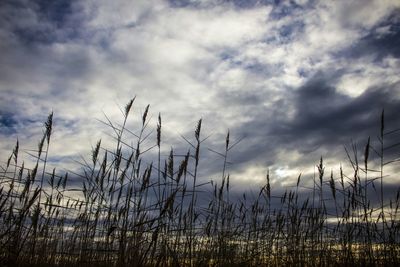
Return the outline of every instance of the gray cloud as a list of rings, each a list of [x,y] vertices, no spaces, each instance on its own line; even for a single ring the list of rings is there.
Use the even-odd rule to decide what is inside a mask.
[[[255,184],[260,183],[268,167],[277,175],[289,180],[296,177],[299,171],[308,172],[321,155],[328,157],[327,163],[343,161],[343,145],[349,143],[352,138],[364,142],[368,136],[377,136],[381,109],[385,107],[387,125],[396,128],[399,124],[396,113],[400,108],[398,34],[398,4],[394,1],[370,1],[366,5],[362,0],[350,3],[317,1],[290,1],[279,3],[272,1],[121,1],[112,4],[108,1],[65,1],[49,4],[45,1],[2,1],[0,21],[1,50],[0,59],[0,115],[2,150],[9,150],[17,136],[29,148],[35,147],[45,118],[52,109],[55,113],[55,132],[52,154],[58,157],[54,161],[88,154],[91,146],[107,131],[94,119],[103,117],[103,111],[114,121],[121,120],[120,108],[135,95],[134,118],[127,125],[135,128],[146,105],[151,104],[152,121],[150,126],[155,126],[155,114],[161,111],[163,118],[163,137],[166,142],[163,153],[167,156],[170,145],[174,146],[177,154],[185,153],[187,148],[180,136],[192,137],[195,124],[201,116],[204,120],[204,136],[211,135],[204,144],[203,176],[218,177],[221,166],[218,156],[206,149],[223,150],[225,134],[229,128],[233,141],[245,137],[230,153],[230,169],[236,182],[251,181]],[[112,140],[104,140],[104,144],[111,146]]]

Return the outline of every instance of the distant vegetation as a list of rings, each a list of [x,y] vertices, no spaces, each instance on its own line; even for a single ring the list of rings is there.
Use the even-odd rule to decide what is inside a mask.
[[[20,151],[18,141],[7,163],[0,168],[0,265],[7,266],[295,266],[400,266],[400,190],[390,200],[384,199],[383,189],[387,166],[399,161],[385,162],[385,148],[396,144],[385,144],[386,137],[399,132],[386,130],[382,113],[378,147],[373,147],[369,138],[365,145],[362,155],[358,156],[356,147],[348,151],[348,159],[353,169],[351,175],[345,175],[341,169],[338,177],[326,172],[322,158],[317,166],[317,172],[311,185],[306,187],[299,176],[296,184],[281,195],[274,194],[275,190],[270,184],[270,175],[266,173],[265,184],[256,193],[233,197],[227,166],[230,151],[234,144],[227,133],[224,152],[219,152],[222,160],[221,180],[216,183],[199,180],[199,169],[201,165],[202,138],[201,132],[202,120],[198,122],[194,132],[194,142],[188,141],[188,154],[178,156],[171,150],[169,157],[161,158],[162,136],[162,124],[159,116],[156,132],[156,142],[151,149],[159,154],[153,163],[144,162],[143,156],[149,149],[142,147],[144,141],[149,138],[148,123],[148,105],[142,117],[141,128],[136,131],[125,128],[134,99],[125,106],[123,122],[119,125],[105,120],[115,135],[115,149],[103,148],[100,140],[92,150],[92,157],[82,163],[82,172],[60,175],[47,167],[49,147],[51,143],[53,114],[49,115],[45,125],[45,130],[34,155],[36,164],[27,167],[19,158]],[[72,181],[81,180],[81,191],[76,191],[76,186],[71,186]],[[308,192],[308,198],[300,197],[300,190]]]

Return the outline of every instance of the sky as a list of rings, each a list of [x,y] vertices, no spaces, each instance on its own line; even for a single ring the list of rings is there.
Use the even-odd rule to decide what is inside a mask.
[[[350,171],[344,147],[356,143],[361,152],[370,135],[374,146],[379,133],[381,112],[385,108],[385,130],[398,129],[400,124],[400,2],[395,0],[324,1],[186,0],[159,1],[155,0],[86,1],[3,0],[0,4],[0,137],[1,162],[5,162],[17,138],[24,149],[36,149],[48,113],[54,111],[54,130],[50,151],[50,162],[60,170],[77,168],[75,161],[90,156],[91,147],[101,138],[104,146],[112,145],[111,132],[98,120],[105,120],[105,113],[113,122],[122,122],[121,110],[136,95],[129,127],[134,131],[138,129],[140,117],[149,103],[151,142],[155,141],[155,127],[159,112],[162,117],[163,155],[167,155],[172,145],[176,154],[184,154],[189,146],[181,136],[194,141],[194,130],[198,120],[203,119],[202,136],[207,138],[202,144],[201,176],[205,179],[219,179],[223,160],[211,150],[223,152],[226,133],[230,132],[231,143],[239,142],[229,153],[229,170],[234,187],[239,189],[262,184],[269,168],[274,185],[290,186],[300,173],[307,179],[312,176],[320,157],[324,157],[327,173],[331,170],[338,174],[340,163]],[[395,148],[387,150],[387,160],[399,158],[399,150]],[[386,137],[385,144],[395,144],[400,135],[395,133]],[[395,170],[397,165],[388,165],[387,170]],[[395,180],[389,177],[386,181],[393,184]]]

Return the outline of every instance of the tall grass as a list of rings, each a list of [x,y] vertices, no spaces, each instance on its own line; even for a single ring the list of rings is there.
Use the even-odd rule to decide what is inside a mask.
[[[201,119],[195,128],[193,142],[186,138],[189,147],[186,154],[177,156],[172,148],[167,158],[162,158],[162,119],[158,117],[155,145],[147,146],[150,137],[148,105],[143,113],[140,128],[135,131],[125,128],[134,102],[133,98],[125,107],[122,124],[114,124],[106,117],[105,123],[114,133],[115,145],[113,149],[104,148],[100,139],[93,149],[91,159],[82,163],[82,172],[59,175],[56,170],[48,170],[47,164],[52,132],[53,114],[49,115],[37,150],[30,154],[35,160],[34,167],[27,167],[19,158],[20,149],[18,140],[8,160],[0,171],[0,265],[5,266],[120,266],[350,266],[394,266],[400,264],[400,189],[394,198],[384,197],[385,169],[389,164],[398,164],[398,159],[386,161],[385,152],[398,144],[386,144],[386,137],[396,134],[398,130],[386,130],[383,111],[378,146],[374,148],[372,139],[368,137],[361,156],[357,145],[345,150],[353,171],[347,176],[341,167],[337,178],[333,171],[327,175],[322,157],[316,167],[316,172],[311,186],[299,175],[296,183],[282,194],[277,194],[281,189],[271,188],[270,173],[266,174],[265,185],[253,193],[244,192],[241,197],[232,196],[228,166],[229,152],[237,143],[232,143],[228,132],[225,141],[225,151],[212,151],[222,157],[221,181],[202,183],[199,179],[202,149]],[[151,149],[157,150],[156,164],[146,162],[143,157]],[[70,176],[82,181],[82,189],[78,192],[69,185]],[[199,198],[207,199],[209,203],[199,202]]]

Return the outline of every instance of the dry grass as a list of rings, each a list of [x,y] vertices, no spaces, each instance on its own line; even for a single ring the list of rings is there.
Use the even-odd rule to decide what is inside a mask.
[[[231,144],[228,132],[223,153],[217,152],[224,160],[220,183],[199,184],[198,171],[200,167],[202,144],[200,119],[195,129],[194,143],[189,143],[187,155],[177,158],[172,149],[168,158],[161,159],[162,133],[161,115],[158,119],[156,144],[151,148],[158,149],[157,164],[144,164],[143,156],[150,148],[141,148],[148,137],[148,105],[143,115],[141,128],[136,135],[125,127],[134,101],[133,98],[126,106],[122,126],[117,126],[107,119],[105,123],[115,132],[115,150],[103,149],[100,140],[93,149],[91,161],[82,163],[83,172],[71,175],[82,180],[81,197],[71,197],[68,174],[60,176],[55,170],[48,170],[46,166],[52,131],[52,113],[45,124],[45,130],[35,155],[36,163],[33,167],[28,167],[18,160],[19,146],[18,141],[8,161],[2,168],[0,180],[0,265],[7,266],[232,266],[395,266],[400,264],[400,223],[399,218],[400,190],[394,199],[384,200],[385,166],[398,162],[385,162],[385,156],[385,139],[392,131],[385,131],[383,112],[378,147],[373,147],[370,138],[366,143],[363,156],[359,159],[355,145],[347,155],[353,169],[351,175],[346,176],[342,170],[339,177],[326,173],[322,157],[317,167],[318,172],[314,178],[313,187],[308,189],[310,198],[302,199],[299,189],[303,189],[301,175],[293,188],[280,195],[274,195],[275,188],[271,188],[269,172],[266,177],[265,185],[252,198],[245,194],[240,199],[230,196],[230,182],[227,166],[228,154],[235,144]],[[198,197],[208,194],[210,200],[207,205],[198,205]],[[377,205],[371,201],[370,194],[378,195]],[[127,138],[135,140],[135,145],[128,145]],[[378,169],[371,169],[371,162],[377,163]]]

